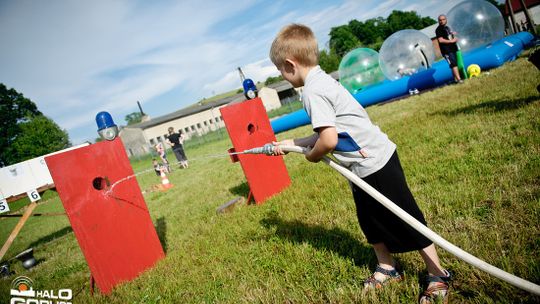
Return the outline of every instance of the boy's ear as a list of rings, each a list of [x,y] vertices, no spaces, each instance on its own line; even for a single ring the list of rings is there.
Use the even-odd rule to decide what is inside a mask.
[[[286,59],[284,65],[284,67],[287,72],[292,73],[297,67],[297,63],[290,59]]]

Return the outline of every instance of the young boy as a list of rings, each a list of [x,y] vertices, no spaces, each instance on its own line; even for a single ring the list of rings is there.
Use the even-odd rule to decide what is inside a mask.
[[[280,31],[271,46],[270,57],[284,78],[295,87],[303,87],[303,105],[310,118],[315,134],[304,138],[275,142],[275,154],[283,154],[280,145],[294,145],[312,148],[305,156],[310,162],[318,162],[325,155],[331,152],[344,165],[388,198],[422,223],[426,223],[407,185],[396,150],[396,145],[376,126],[372,124],[366,112],[347,90],[322,70],[318,65],[318,44],[312,31],[304,25],[291,24]],[[379,288],[388,282],[403,280],[402,273],[396,268],[396,264],[391,254],[418,250],[426,264],[429,275],[427,288],[421,296],[420,303],[432,303],[438,298],[446,302],[448,297],[450,273],[441,267],[437,253],[433,243],[412,228],[355,185],[351,185],[360,225],[369,243],[373,246],[378,262],[375,272],[366,279],[364,285],[365,289]],[[345,146],[354,147],[354,149],[337,149]],[[345,150],[350,152],[339,152]]]

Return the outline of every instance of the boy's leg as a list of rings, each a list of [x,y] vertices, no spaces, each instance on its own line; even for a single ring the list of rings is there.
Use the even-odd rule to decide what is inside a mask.
[[[419,304],[444,303],[448,303],[449,291],[450,287],[449,283],[452,278],[449,272],[441,267],[434,243],[429,246],[418,251],[419,252],[426,264],[428,272],[427,281],[427,285],[424,290],[419,299]]]
[[[395,262],[391,254],[388,249],[384,243],[376,243],[378,244],[373,244],[373,247],[377,258],[378,264],[382,267],[386,269],[393,269],[395,264]]]
[[[390,252],[384,243],[374,243],[373,246],[378,262],[378,264],[373,274],[364,281],[364,291],[369,290],[375,288],[381,288],[385,284],[392,282],[398,282],[403,279],[403,275],[396,268],[395,262]]]
[[[440,264],[440,263],[436,249],[434,244],[432,244],[427,247],[420,250],[419,251],[419,252],[425,263],[427,268],[427,270],[430,275],[439,276],[446,276],[446,274]]]

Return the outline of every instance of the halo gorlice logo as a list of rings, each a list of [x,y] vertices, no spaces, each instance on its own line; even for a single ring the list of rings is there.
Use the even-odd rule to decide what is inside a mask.
[[[13,280],[10,293],[11,295],[11,299],[10,304],[71,304],[72,294],[72,289],[61,289],[57,291],[51,290],[33,290],[33,282],[30,278],[23,276],[19,276]]]

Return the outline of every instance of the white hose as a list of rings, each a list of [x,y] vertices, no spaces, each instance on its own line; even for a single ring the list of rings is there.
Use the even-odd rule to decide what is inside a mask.
[[[462,260],[504,281],[517,287],[540,296],[540,286],[502,270],[481,260],[449,242],[421,223],[372,187],[352,172],[338,164],[328,157],[324,156],[321,160],[336,170],[375,199],[397,216],[407,223],[412,227],[431,241]],[[292,152],[304,154],[308,151],[306,149],[298,146],[279,146],[285,152]]]

